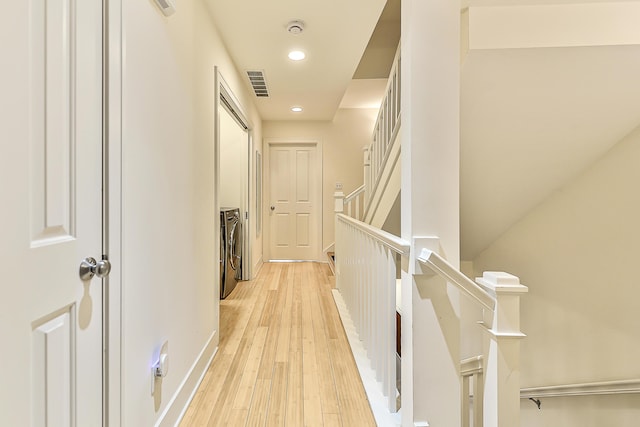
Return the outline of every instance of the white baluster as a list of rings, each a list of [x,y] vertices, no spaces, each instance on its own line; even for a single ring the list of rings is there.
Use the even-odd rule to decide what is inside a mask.
[[[469,400],[470,392],[470,375],[462,375],[461,396],[461,427],[470,427],[470,398]]]
[[[473,427],[483,427],[483,418],[484,396],[484,376],[482,371],[478,371],[474,376],[473,381],[473,394],[474,398],[473,403]]]
[[[388,249],[387,254],[386,296],[385,301],[387,315],[385,321],[387,322],[386,331],[386,365],[385,369],[387,372],[389,385],[387,385],[388,399],[388,409],[392,412],[397,412],[398,408],[396,396],[396,380],[397,376],[396,369],[396,291],[396,266],[395,253]]]
[[[377,379],[382,384],[382,392],[387,398],[390,411],[397,412],[396,397],[395,320],[395,299],[396,249],[390,249],[384,241],[384,237],[375,237],[355,222],[348,220],[344,215],[340,215],[336,225],[336,266],[340,273],[336,280],[339,289],[370,361]]]
[[[362,259],[366,254],[363,252],[365,248],[362,234],[358,230],[357,240],[356,238],[358,255],[354,268],[356,269],[358,277],[357,283],[357,287],[354,294],[354,305],[356,308],[356,312],[354,316],[354,321],[356,324],[356,331],[359,337],[362,338],[362,314],[363,310],[362,291],[362,283],[365,277],[366,272],[361,268]]]
[[[365,310],[364,322],[367,323],[363,333],[366,346],[367,354],[370,360],[373,360],[372,352],[373,354],[371,335],[372,326],[370,321],[371,317],[371,283],[376,280],[375,271],[372,271],[372,267],[375,263],[375,249],[374,242],[367,236],[366,240],[367,242],[367,257],[364,267],[369,273],[369,279],[364,284],[363,288],[364,292]]]
[[[379,243],[375,243],[375,261],[372,270],[375,271],[376,277],[374,282],[372,282],[372,321],[375,322],[375,333],[372,334],[372,345],[374,349],[375,357],[373,361],[373,366],[376,372],[376,378],[378,382],[383,382],[383,373],[380,362],[383,355],[380,346],[381,331],[382,321],[385,315],[383,311],[380,311],[378,302],[381,289],[384,285],[384,279],[383,270],[385,265],[384,262],[384,247]]]
[[[477,356],[466,359],[461,362],[461,374],[462,378],[461,399],[461,423],[462,427],[469,427],[471,423],[470,415],[471,411],[470,398],[470,382],[473,381],[473,427],[483,427],[482,413],[483,399],[483,356]]]

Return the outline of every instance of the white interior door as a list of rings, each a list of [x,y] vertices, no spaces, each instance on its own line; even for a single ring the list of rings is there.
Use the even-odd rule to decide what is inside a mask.
[[[219,202],[221,207],[239,208],[241,219],[241,232],[242,279],[247,280],[251,279],[251,251],[250,226],[251,216],[248,215],[250,207],[249,202],[249,131],[242,127],[226,108],[220,108],[219,119],[220,180]]]
[[[86,257],[101,258],[102,208],[102,0],[29,0],[7,3],[0,20],[0,36],[3,40],[0,88],[0,127],[2,134],[0,157],[2,208],[0,212],[3,228],[0,244],[0,334],[2,345],[0,360],[5,368],[0,386],[0,426],[102,426],[102,346],[102,288],[100,279],[81,281],[79,274],[80,261]]]
[[[270,188],[270,257],[274,260],[316,260],[320,251],[321,195],[318,152],[316,144],[270,144],[269,158]]]
[[[239,102],[220,73],[216,71],[218,92],[217,99],[218,104],[216,145],[219,156],[218,169],[219,173],[218,202],[220,207],[234,207],[240,209],[242,220],[241,232],[242,236],[242,280],[250,280],[253,275],[252,247],[254,240],[252,234],[254,218],[254,207],[251,203],[252,184],[251,157],[253,150],[253,144],[251,134],[251,126]]]

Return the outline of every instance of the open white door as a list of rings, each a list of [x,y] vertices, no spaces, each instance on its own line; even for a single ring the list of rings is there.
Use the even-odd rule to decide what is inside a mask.
[[[270,260],[317,260],[320,252],[321,228],[321,204],[320,159],[316,143],[284,144],[270,143],[269,149],[270,203],[269,209],[270,227]]]
[[[257,191],[252,188],[252,155],[253,151],[252,126],[239,101],[233,93],[221,74],[216,67],[216,139],[215,143],[217,156],[217,200],[216,205],[221,208],[240,208],[242,220],[242,250],[242,280],[251,280],[253,276],[252,246],[255,240],[252,233],[255,228],[254,223],[257,213],[254,213],[255,207],[251,202],[252,191]]]
[[[0,19],[3,64],[0,68],[0,128],[3,134],[0,149],[0,180],[2,237],[0,243],[0,336],[2,340],[1,362],[5,369],[0,382],[0,426],[101,426],[103,401],[102,279],[80,280],[79,267],[85,256],[101,260],[102,205],[102,0],[29,0],[6,3]]]

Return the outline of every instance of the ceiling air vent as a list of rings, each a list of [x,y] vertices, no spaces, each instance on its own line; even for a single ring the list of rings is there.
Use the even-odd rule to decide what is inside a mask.
[[[174,0],[155,0],[156,3],[160,8],[162,12],[165,16],[169,16],[173,14],[175,10]]]
[[[259,70],[255,70],[251,71],[247,71],[247,75],[249,79],[251,85],[257,97],[269,97],[269,93],[267,88],[265,79],[263,71]]]

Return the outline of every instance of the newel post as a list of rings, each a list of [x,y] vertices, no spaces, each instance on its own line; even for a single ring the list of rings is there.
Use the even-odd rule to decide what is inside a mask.
[[[489,333],[488,346],[484,351],[487,356],[485,372],[484,415],[484,426],[508,427],[520,425],[520,340],[526,336],[520,330],[520,296],[528,291],[528,287],[520,284],[519,278],[510,274],[502,272],[484,272],[482,278],[477,278],[476,282],[496,297],[496,306],[492,319],[487,319],[490,323],[485,325]]]
[[[344,250],[343,244],[344,240],[341,231],[341,225],[337,215],[343,213],[344,209],[344,194],[342,190],[342,184],[336,183],[334,194],[334,247],[335,261],[334,259],[335,266],[336,288],[340,290],[342,281],[341,270],[341,264],[340,260],[344,263],[346,253]]]
[[[364,175],[363,179],[364,187],[364,194],[363,207],[365,207],[367,200],[369,200],[372,182],[371,181],[371,170],[370,165],[371,167],[370,156],[370,148],[370,146],[363,147],[363,165]]]
[[[336,183],[336,185],[334,193],[334,211],[336,214],[339,213],[343,213],[344,211],[344,198],[345,198],[344,194],[342,190],[342,184]]]

